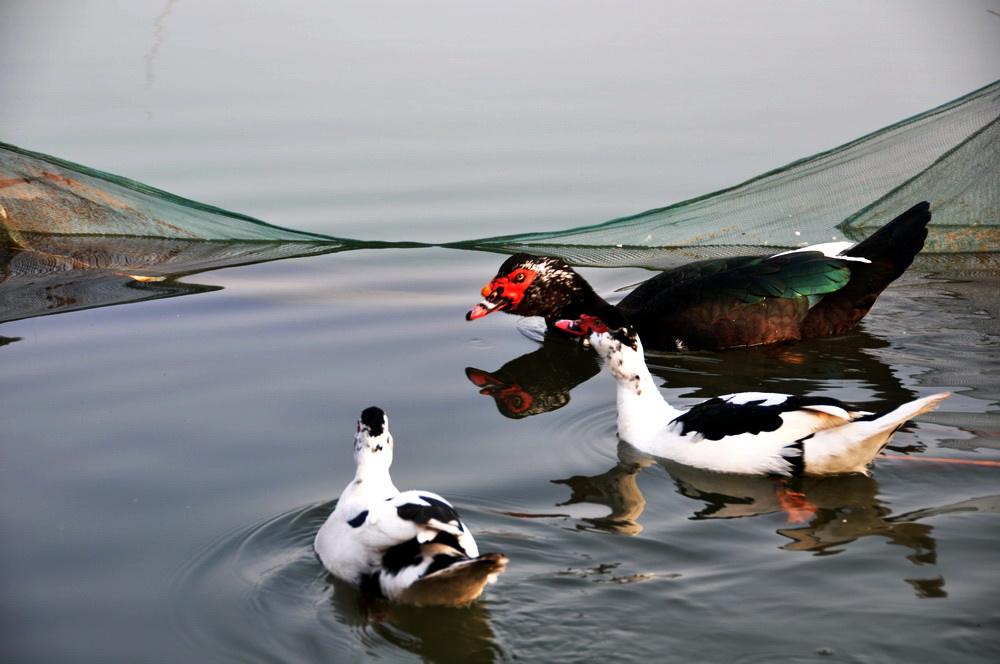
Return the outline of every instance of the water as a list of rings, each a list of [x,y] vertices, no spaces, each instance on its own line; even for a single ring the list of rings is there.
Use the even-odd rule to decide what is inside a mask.
[[[993,661],[1000,653],[1000,616],[995,605],[1000,468],[884,458],[867,477],[824,478],[795,485],[816,508],[796,522],[778,508],[773,480],[716,476],[647,460],[614,438],[614,383],[574,348],[534,342],[513,318],[496,315],[468,324],[462,317],[503,257],[483,253],[428,248],[361,250],[241,267],[188,277],[190,295],[0,323],[0,432],[0,507],[3,657],[12,661],[552,661],[669,659],[703,661]],[[301,229],[368,239],[453,240],[598,221],[706,191],[848,139],[976,88],[992,79],[992,17],[974,3],[961,12],[924,4],[800,8],[649,6],[628,16],[608,5],[494,8],[294,5],[251,14],[238,5],[171,3],[5,5],[3,139],[139,179],[172,191]],[[892,455],[999,460],[997,268],[990,260],[953,256],[921,260],[881,298],[858,334],[764,351],[650,357],[666,396],[680,404],[735,390],[811,391],[875,406],[948,389],[956,395],[895,436]],[[371,403],[387,408],[397,443],[394,477],[400,487],[437,490],[457,504],[484,549],[505,551],[510,571],[471,609],[426,611],[368,603],[327,576],[308,550],[312,536],[353,471],[350,449],[355,417]],[[468,379],[469,367],[501,376],[536,396],[531,407],[509,390],[500,407]],[[602,294],[644,277],[638,269],[583,272]],[[758,65],[743,57],[762,35]],[[778,68],[789,48],[802,56]]]

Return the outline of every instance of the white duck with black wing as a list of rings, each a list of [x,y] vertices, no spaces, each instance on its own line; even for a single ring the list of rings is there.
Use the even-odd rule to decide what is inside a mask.
[[[424,491],[398,491],[390,476],[394,442],[385,413],[377,406],[363,410],[357,425],[354,454],[357,466],[355,477],[343,491],[334,510],[315,536],[314,548],[324,566],[335,576],[360,587],[366,592],[392,600],[420,606],[462,606],[475,600],[506,566],[507,558],[498,552],[480,555],[475,540],[452,505],[439,495]]]
[[[808,475],[864,473],[898,428],[914,417],[934,409],[950,393],[940,393],[912,401],[888,411],[876,413],[865,412],[833,398],[766,393],[739,393],[713,398],[684,411],[673,407],[664,399],[646,365],[639,337],[620,311],[613,307],[604,307],[597,316],[583,316],[576,320],[562,320],[555,324],[563,331],[587,336],[617,383],[617,417],[619,437],[647,454],[712,471],[747,474]]]

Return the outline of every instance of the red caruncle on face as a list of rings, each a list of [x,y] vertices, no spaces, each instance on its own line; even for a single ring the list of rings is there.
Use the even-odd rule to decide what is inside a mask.
[[[517,268],[507,275],[497,277],[484,287],[481,292],[484,297],[491,300],[502,299],[510,303],[503,308],[516,308],[523,300],[526,289],[537,279],[537,273],[533,270],[525,268]]]

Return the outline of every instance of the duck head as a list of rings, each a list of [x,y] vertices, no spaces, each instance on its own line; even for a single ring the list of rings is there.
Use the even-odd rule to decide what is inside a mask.
[[[388,428],[388,419],[384,411],[375,405],[363,410],[357,423],[354,445],[354,455],[358,467],[372,467],[387,468],[391,465],[393,457],[393,438]]]
[[[607,362],[608,366],[615,374],[627,364],[638,362],[644,362],[640,340],[637,332],[618,308],[611,304],[600,308],[592,315],[584,314],[573,320],[560,320],[555,323],[555,327],[572,335],[588,337],[591,345],[598,354]]]
[[[507,259],[500,267],[495,277],[481,289],[482,300],[466,314],[466,320],[474,320],[499,310],[522,316],[542,316],[548,319],[564,318],[576,315],[571,309],[571,305],[588,301],[596,295],[588,283],[567,264],[559,258],[533,256],[526,254],[516,254]]]
[[[537,413],[532,407],[535,401],[531,393],[526,390],[516,382],[506,380],[501,376],[471,367],[467,367],[465,373],[470,382],[480,388],[479,393],[485,396],[490,396],[495,400],[498,410],[507,417],[514,419],[522,418]]]

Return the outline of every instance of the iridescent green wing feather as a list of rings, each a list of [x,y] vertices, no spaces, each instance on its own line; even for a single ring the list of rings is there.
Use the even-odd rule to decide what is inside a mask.
[[[837,291],[847,284],[852,273],[843,259],[826,256],[818,252],[799,252],[771,258],[736,268],[704,280],[701,291],[703,296],[708,296],[715,292],[721,296],[734,298],[746,303],[756,303],[768,298],[782,298],[791,299],[805,297],[810,298],[812,304],[820,296]]]
[[[668,298],[678,304],[695,305],[700,301],[722,298],[753,304],[768,298],[796,298],[807,297],[811,306],[824,295],[839,290],[847,283],[852,273],[843,259],[826,256],[819,252],[797,252],[775,257],[740,257],[699,261],[663,273],[641,284],[621,301],[620,305],[628,314],[629,310],[651,306],[657,310],[656,302]]]

